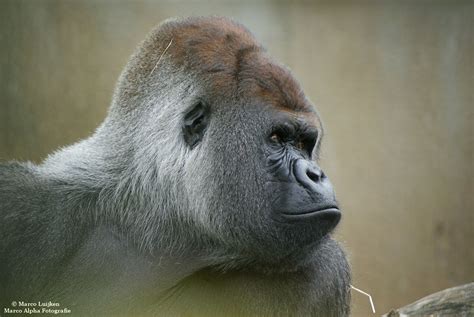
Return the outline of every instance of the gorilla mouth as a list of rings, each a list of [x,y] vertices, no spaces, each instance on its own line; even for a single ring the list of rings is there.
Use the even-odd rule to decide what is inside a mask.
[[[337,220],[341,217],[341,212],[337,205],[328,205],[324,206],[309,206],[305,208],[300,209],[295,212],[281,212],[282,216],[288,219],[298,220],[302,220],[314,217],[331,218]]]

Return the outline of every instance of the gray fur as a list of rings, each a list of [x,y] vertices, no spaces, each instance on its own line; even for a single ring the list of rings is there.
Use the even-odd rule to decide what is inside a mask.
[[[11,301],[57,301],[77,315],[87,315],[232,316],[346,316],[349,312],[349,291],[350,271],[343,251],[330,237],[302,246],[290,236],[288,240],[270,226],[263,211],[269,208],[265,192],[265,165],[254,158],[261,154],[260,141],[266,133],[261,127],[270,124],[265,107],[253,106],[252,98],[231,87],[210,93],[211,83],[190,56],[176,62],[178,40],[173,39],[174,29],[181,24],[203,23],[207,18],[193,18],[185,20],[169,20],[158,26],[139,47],[120,77],[107,118],[91,137],[53,153],[40,165],[13,162],[0,165],[0,304],[7,307]],[[202,143],[192,150],[185,143],[181,134],[183,115],[201,97],[217,105],[212,111],[212,120]],[[236,27],[244,28],[234,22],[218,18],[210,18]]]

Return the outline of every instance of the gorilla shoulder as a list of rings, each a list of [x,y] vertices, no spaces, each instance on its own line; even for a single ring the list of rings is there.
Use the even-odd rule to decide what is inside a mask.
[[[34,212],[40,204],[41,194],[44,190],[40,180],[34,172],[34,166],[28,163],[10,162],[0,164],[0,214],[2,218],[0,224],[2,228],[1,232],[5,234],[5,230],[14,230],[8,224],[8,220],[13,220],[18,217],[21,217],[29,210]],[[27,218],[32,214],[23,216]],[[30,206],[35,208],[28,208]]]

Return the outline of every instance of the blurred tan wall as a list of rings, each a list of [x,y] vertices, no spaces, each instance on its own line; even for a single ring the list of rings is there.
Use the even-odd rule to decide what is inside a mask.
[[[320,111],[327,129],[322,162],[335,185],[346,215],[338,232],[350,255],[354,273],[354,285],[372,294],[379,314],[435,291],[474,280],[474,208],[473,111],[474,1],[415,1],[339,2],[209,1],[0,1],[0,158],[40,161],[54,149],[88,136],[104,118],[116,79],[133,49],[157,22],[172,16],[220,14],[233,17],[247,25],[266,45],[271,53],[291,67]],[[368,301],[354,293],[353,310],[355,316],[369,315]]]

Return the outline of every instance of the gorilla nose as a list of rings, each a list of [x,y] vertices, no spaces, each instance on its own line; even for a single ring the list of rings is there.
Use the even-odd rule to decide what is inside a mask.
[[[323,172],[319,166],[312,162],[306,160],[300,159],[295,162],[294,169],[294,174],[297,181],[301,184],[306,187],[312,187],[317,184],[324,180],[326,176]]]

